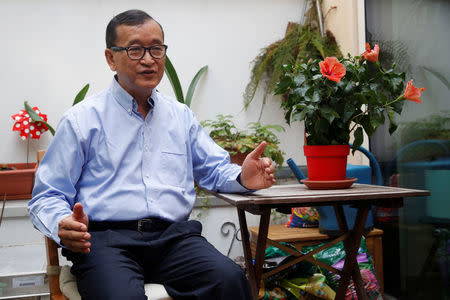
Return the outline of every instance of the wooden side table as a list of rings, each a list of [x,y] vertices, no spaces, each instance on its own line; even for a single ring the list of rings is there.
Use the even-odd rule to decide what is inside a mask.
[[[325,264],[319,264],[324,268],[340,275],[339,285],[336,294],[336,300],[343,300],[351,279],[353,280],[359,300],[368,299],[356,258],[361,239],[364,232],[364,227],[371,205],[394,207],[402,207],[404,197],[428,196],[430,191],[360,184],[355,184],[347,189],[325,190],[311,190],[300,184],[275,186],[249,194],[236,194],[214,193],[217,197],[226,201],[237,208],[242,238],[242,242],[247,272],[253,294],[254,299],[257,300],[261,279],[285,269],[295,263],[305,260],[313,260],[312,255],[338,242],[343,241],[346,254],[346,259],[341,271]],[[328,243],[304,255],[288,247],[278,244],[277,247],[296,256],[293,260],[275,269],[263,274],[262,269],[266,244],[268,240],[269,225],[271,209],[275,208],[286,209],[305,206],[323,206],[331,204],[334,208],[341,235]],[[245,212],[260,215],[260,222],[254,263],[251,251],[249,232]],[[343,205],[354,205],[358,210],[353,229],[349,229],[345,218]]]

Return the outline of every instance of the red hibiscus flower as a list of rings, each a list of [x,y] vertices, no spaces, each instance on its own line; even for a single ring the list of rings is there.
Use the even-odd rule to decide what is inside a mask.
[[[403,98],[404,98],[407,100],[413,101],[419,103],[421,103],[421,98],[420,100],[421,92],[422,92],[426,90],[425,88],[420,88],[416,87],[412,84],[413,80],[410,80],[407,84],[406,88],[403,94]]]
[[[368,43],[366,43],[366,51],[361,55],[365,57],[365,59],[366,59],[374,63],[378,61],[379,51],[380,51],[378,43],[377,45],[376,43],[373,49],[370,48],[370,44]]]
[[[340,63],[338,59],[335,57],[327,57],[326,56],[325,61],[321,61],[319,64],[321,71],[322,75],[331,80],[336,82],[340,82],[341,78],[346,74],[346,69],[344,65]]]
[[[17,114],[11,116],[15,122],[13,126],[13,131],[20,131],[20,137],[24,140],[30,137],[34,139],[39,139],[42,133],[48,130],[47,126],[41,122],[34,122],[29,115],[26,110],[22,110]],[[37,107],[33,107],[33,109],[46,123],[47,119],[47,115],[41,113]]]

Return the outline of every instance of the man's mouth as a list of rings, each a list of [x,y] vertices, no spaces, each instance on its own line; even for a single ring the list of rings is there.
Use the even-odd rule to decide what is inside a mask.
[[[156,72],[152,70],[144,70],[146,71],[142,71],[141,74],[148,76],[155,74]]]

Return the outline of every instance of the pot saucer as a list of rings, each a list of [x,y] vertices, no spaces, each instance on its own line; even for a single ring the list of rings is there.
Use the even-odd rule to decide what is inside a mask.
[[[343,189],[348,188],[358,179],[356,178],[347,178],[344,180],[337,180],[323,181],[304,179],[300,181],[305,184],[309,189]]]

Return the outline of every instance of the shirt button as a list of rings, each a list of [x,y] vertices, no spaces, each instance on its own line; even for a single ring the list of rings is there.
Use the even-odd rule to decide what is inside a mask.
[[[131,116],[132,110],[131,109],[128,109],[128,112]]]

